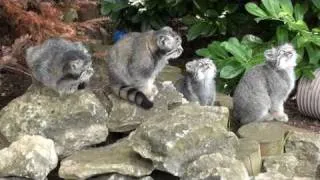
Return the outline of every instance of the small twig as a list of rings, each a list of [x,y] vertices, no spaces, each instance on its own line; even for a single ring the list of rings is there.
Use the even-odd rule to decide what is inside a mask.
[[[108,17],[101,17],[99,18],[91,19],[80,23],[80,25],[88,23],[95,23],[105,21],[107,21],[111,19]]]
[[[30,77],[33,76],[31,74],[27,72],[24,68],[21,68],[22,66],[18,68],[13,67],[11,66],[5,65],[1,65],[0,68],[1,70],[3,68],[11,70],[22,73]]]

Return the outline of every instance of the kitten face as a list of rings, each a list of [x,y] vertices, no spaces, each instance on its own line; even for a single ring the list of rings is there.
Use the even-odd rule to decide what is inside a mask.
[[[75,75],[79,75],[84,71],[90,68],[91,68],[92,63],[91,61],[91,57],[88,56],[84,54],[80,51],[69,51],[63,55],[63,61],[66,63],[64,69],[64,73],[74,74]]]
[[[215,77],[216,73],[216,67],[210,58],[204,58],[202,59],[194,60],[187,63],[186,66],[186,71],[191,74],[192,74],[194,78],[198,80],[202,80],[206,78],[210,78],[211,79]]]
[[[296,64],[297,54],[294,48],[291,44],[283,44],[285,45],[278,46],[278,47],[267,50],[266,50],[264,54],[267,62],[272,64],[275,68],[283,70],[293,68],[298,64]]]
[[[170,58],[176,58],[180,56],[182,54],[183,50],[183,49],[181,45],[182,41],[180,36],[174,31],[169,27],[168,26],[164,27],[156,32],[157,42],[158,47],[162,50],[166,52],[166,56],[167,56]]]

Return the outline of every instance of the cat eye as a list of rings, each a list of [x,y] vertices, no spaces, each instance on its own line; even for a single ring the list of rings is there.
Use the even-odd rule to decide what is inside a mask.
[[[289,56],[293,55],[292,54],[291,52],[285,52],[284,55]]]

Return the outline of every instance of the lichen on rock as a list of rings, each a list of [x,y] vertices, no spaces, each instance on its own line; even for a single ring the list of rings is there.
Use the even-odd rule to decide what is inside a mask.
[[[118,173],[124,175],[138,177],[149,175],[154,169],[151,161],[146,159],[141,158],[129,145],[128,139],[123,139],[113,144],[103,147],[95,148],[91,148],[86,150],[82,150],[75,153],[63,160],[62,159],[61,165],[59,171],[59,177],[67,179],[85,179],[94,176],[111,173]]]
[[[238,140],[235,134],[226,130],[226,123],[228,119],[228,110],[224,107],[219,107],[201,106],[192,103],[180,106],[170,111],[170,113],[153,115],[155,116],[153,118],[141,124],[139,128],[128,137],[134,150],[139,153],[142,157],[152,160],[157,169],[165,171],[177,176],[182,176],[188,163],[194,160],[203,154],[207,154],[215,152],[220,152],[228,156],[235,156],[236,147],[238,146]]]
[[[58,161],[58,157],[56,153],[53,141],[40,136],[31,136],[27,135],[14,142],[8,147],[0,150],[0,177],[13,176],[29,178],[39,180],[45,180],[50,171],[54,169],[57,165]]]
[[[78,150],[84,147],[102,142],[105,140],[108,134],[108,130],[106,126],[106,119],[108,118],[108,114],[100,102],[93,93],[88,90],[82,90],[70,95],[60,96],[52,90],[45,87],[32,86],[25,94],[15,99],[0,111],[0,132],[8,139],[9,143],[14,141],[25,135],[40,135],[52,139],[55,143],[56,150],[59,156],[65,156],[70,155],[73,151]]]

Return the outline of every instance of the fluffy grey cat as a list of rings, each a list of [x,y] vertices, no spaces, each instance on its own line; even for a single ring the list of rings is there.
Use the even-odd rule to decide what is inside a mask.
[[[265,121],[276,120],[286,122],[288,121],[288,116],[284,113],[284,109],[283,105],[289,94],[294,87],[295,82],[294,69],[296,65],[297,54],[294,48],[291,44],[285,44],[265,51],[264,55],[265,57],[265,64],[258,65],[244,74],[235,90],[233,98],[234,108],[233,116],[237,120],[244,124],[256,121]]]
[[[216,67],[210,58],[203,58],[204,59],[199,59],[191,61],[186,64],[186,75],[181,79],[177,81],[176,86],[177,90],[181,92],[187,100],[193,102],[195,101],[200,103],[200,105],[213,105],[215,100],[216,91],[215,86]]]
[[[168,60],[179,57],[184,49],[181,46],[181,37],[169,27],[164,27],[157,31],[150,31],[142,33],[130,33],[117,42],[111,49],[106,59],[108,66],[110,85],[114,93],[120,97],[136,104],[146,109],[153,108],[153,99],[158,92],[157,88],[154,84],[155,78],[168,62]]]
[[[45,41],[43,44],[36,46],[28,48],[27,51],[26,60],[29,67],[32,71],[32,74],[35,79],[40,82],[46,86],[51,88],[55,90],[60,94],[70,94],[80,89],[84,89],[94,72],[91,66],[92,64],[91,56],[81,42],[73,42],[59,38],[53,38]]]

